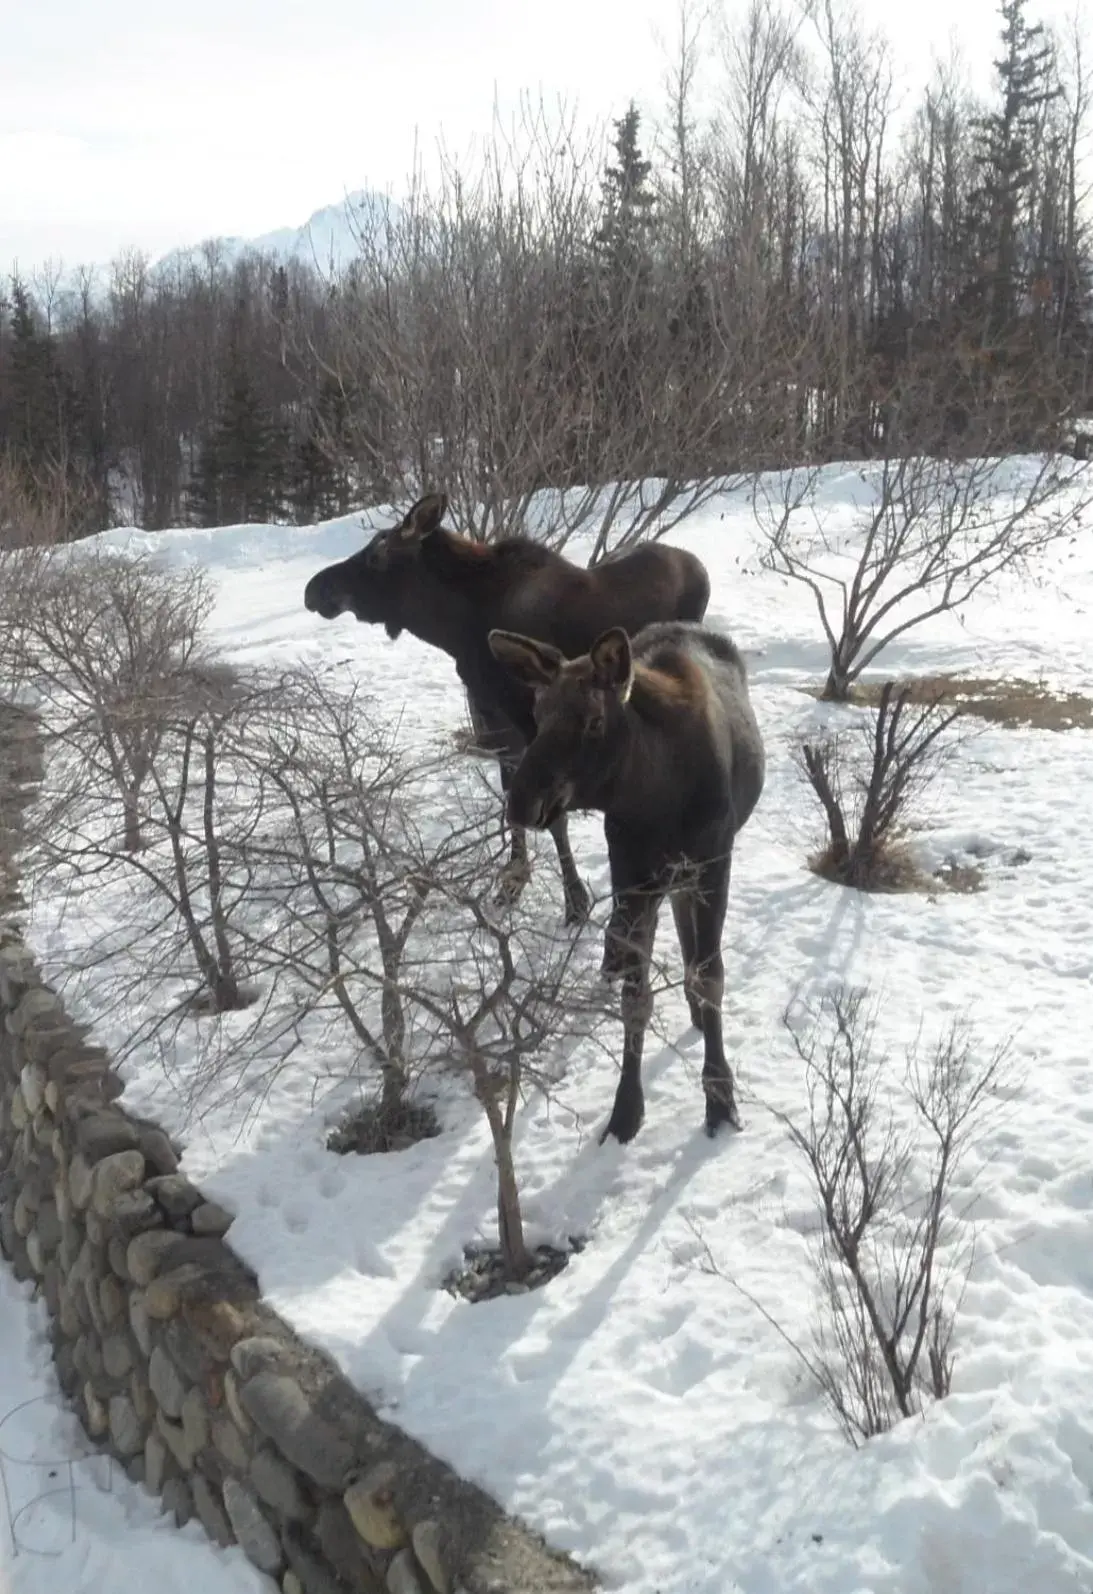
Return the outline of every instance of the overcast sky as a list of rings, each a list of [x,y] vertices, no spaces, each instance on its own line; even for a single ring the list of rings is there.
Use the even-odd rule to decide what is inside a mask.
[[[249,235],[303,222],[316,209],[361,186],[398,194],[417,140],[431,151],[440,133],[457,150],[488,127],[495,96],[511,107],[522,89],[563,95],[587,116],[619,115],[631,95],[647,110],[654,106],[665,65],[660,38],[674,33],[679,0],[317,0],[44,0],[12,0],[0,30],[0,271],[16,260],[25,271],[49,257],[67,264],[107,260],[127,246],[157,254],[217,233]],[[998,24],[994,0],[858,0],[867,23],[887,29],[908,88],[926,77],[933,47],[945,54],[955,17],[964,52],[988,73]],[[1043,13],[1061,15],[1064,1],[1044,0]]]

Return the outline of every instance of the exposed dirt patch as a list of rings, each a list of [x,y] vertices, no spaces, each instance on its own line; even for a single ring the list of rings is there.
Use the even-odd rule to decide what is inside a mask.
[[[412,1145],[437,1136],[442,1132],[435,1111],[430,1105],[403,1101],[393,1106],[385,1105],[381,1100],[355,1105],[347,1111],[329,1133],[326,1141],[327,1149],[341,1155],[351,1154],[370,1155],[404,1150]]]
[[[984,860],[994,852],[990,848],[981,857],[970,858],[965,854],[948,858],[933,873],[923,869],[916,861],[911,847],[904,842],[883,849],[866,881],[848,879],[833,862],[828,847],[814,854],[807,860],[811,870],[824,879],[871,893],[890,894],[914,892],[936,897],[943,894],[975,894],[985,889],[988,883]],[[1005,868],[1015,868],[1031,863],[1031,855],[1021,847],[1002,854],[999,860]]]
[[[452,1271],[442,1280],[442,1287],[452,1294],[474,1303],[506,1295],[526,1294],[546,1284],[567,1266],[571,1256],[584,1249],[585,1240],[571,1236],[568,1251],[544,1244],[531,1251],[533,1266],[523,1280],[512,1280],[499,1249],[468,1246],[464,1248],[465,1265]]]
[[[915,705],[943,704],[958,709],[961,713],[1009,728],[1027,728],[1057,731],[1076,729],[1093,729],[1093,698],[1079,693],[1056,693],[1042,683],[1018,678],[981,678],[952,675],[932,675],[896,679],[897,691],[910,690],[909,702]],[[884,682],[856,682],[850,692],[850,701],[861,706],[878,707]],[[819,698],[821,687],[810,685],[804,689],[812,696]]]

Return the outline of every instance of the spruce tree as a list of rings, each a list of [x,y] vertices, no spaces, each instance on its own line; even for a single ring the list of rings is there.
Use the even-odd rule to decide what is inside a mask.
[[[1027,224],[1029,202],[1042,156],[1043,109],[1060,94],[1052,48],[1042,24],[1028,25],[1025,0],[1001,0],[1003,55],[995,62],[1000,98],[996,110],[976,121],[978,184],[970,200],[975,264],[970,299],[981,316],[984,341],[999,338],[1013,328],[1027,283],[1021,228]]]
[[[31,298],[21,281],[16,277],[12,280],[9,387],[9,442],[13,455],[32,483],[43,467],[59,458],[61,437],[60,388],[52,344],[48,334],[40,327]]]
[[[229,347],[222,398],[214,424],[203,439],[193,498],[199,524],[208,526],[272,520],[281,511],[284,450],[280,430],[263,401],[238,338],[233,338]]]
[[[651,163],[643,157],[640,145],[640,114],[632,101],[625,115],[615,122],[614,163],[606,166],[603,188],[603,215],[597,238],[605,263],[613,270],[629,273],[640,267],[650,252],[654,229],[655,197],[650,183]]]

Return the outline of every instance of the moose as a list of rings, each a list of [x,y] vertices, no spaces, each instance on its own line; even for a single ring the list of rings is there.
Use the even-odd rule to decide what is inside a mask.
[[[712,1137],[723,1122],[740,1129],[731,1070],[725,1057],[722,1026],[724,969],[721,946],[735,838],[755,809],[765,782],[765,749],[750,699],[744,663],[733,641],[704,625],[677,622],[647,625],[632,639],[622,626],[607,627],[584,654],[569,658],[550,642],[495,628],[488,636],[492,654],[534,697],[535,732],[510,780],[506,803],[511,824],[538,829],[551,828],[565,812],[584,808],[603,812],[614,903],[608,930],[605,974],[622,977],[623,1056],[620,1082],[601,1145],[611,1133],[623,1144],[635,1137],[645,1116],[640,1064],[652,1005],[649,971],[660,904],[669,894],[685,969],[685,987],[692,1023],[704,1036],[705,1129]]]
[[[444,493],[432,493],[415,502],[398,526],[380,531],[357,553],[314,574],[305,587],[304,606],[327,621],[349,611],[365,623],[383,624],[392,641],[405,631],[450,655],[464,685],[480,744],[499,761],[503,799],[522,751],[535,732],[532,690],[498,664],[488,644],[489,631],[500,628],[530,632],[569,654],[582,654],[602,631],[618,624],[632,633],[655,620],[702,620],[709,602],[710,584],[704,564],[689,551],[649,543],[585,569],[527,537],[511,537],[488,544],[462,536],[441,525],[449,507]],[[549,825],[561,868],[567,925],[585,922],[592,906],[571,852],[566,814],[560,811]],[[502,898],[515,902],[531,876],[524,828],[513,822],[509,858],[502,875]]]

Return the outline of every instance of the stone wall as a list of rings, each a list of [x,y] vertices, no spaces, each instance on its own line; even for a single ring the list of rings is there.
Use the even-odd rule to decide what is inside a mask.
[[[328,1361],[303,1344],[261,1301],[258,1279],[225,1242],[231,1218],[179,1172],[179,1149],[158,1126],[124,1111],[123,1085],[106,1054],[68,1018],[57,995],[44,984],[18,933],[19,904],[9,866],[18,841],[19,816],[35,775],[36,740],[32,721],[0,706],[0,1246],[19,1278],[34,1280],[49,1309],[58,1379],[88,1432],[181,1523],[195,1516],[221,1546],[235,1542],[287,1594],[451,1594],[573,1594],[593,1588],[593,1580],[397,1429],[382,1421]]]

